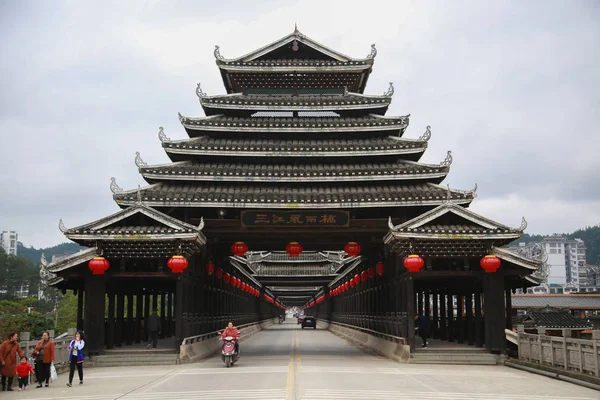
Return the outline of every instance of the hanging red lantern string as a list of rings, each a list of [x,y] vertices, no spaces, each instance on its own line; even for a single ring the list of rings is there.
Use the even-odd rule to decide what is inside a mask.
[[[356,242],[350,242],[345,245],[344,250],[350,257],[357,256],[361,253],[361,249],[360,245]]]
[[[424,265],[424,261],[420,256],[416,255],[412,254],[414,255],[409,255],[404,261],[404,265],[408,270],[409,273],[415,273],[419,272]]]
[[[495,273],[497,270],[501,265],[501,260],[495,256],[493,255],[486,255],[485,257],[480,260],[480,266],[484,269],[486,273]]]
[[[221,279],[223,275],[223,271],[221,267],[217,268],[215,276],[216,276],[216,278],[220,280]]]
[[[237,256],[242,257],[245,255],[248,250],[248,246],[245,243],[241,242],[237,242],[232,245],[231,250],[232,253]]]
[[[92,271],[93,275],[103,275],[108,268],[109,268],[110,264],[104,257],[94,257],[93,259],[88,262],[88,268]]]
[[[385,268],[384,263],[380,261],[376,265],[376,272],[378,276],[382,276],[384,273]]]
[[[349,284],[351,288],[354,288],[356,284],[354,279],[352,279],[354,278],[350,279]]]
[[[303,250],[303,247],[297,242],[290,242],[286,247],[286,251],[290,256],[291,257],[298,257]]]
[[[365,283],[368,279],[368,272],[366,271],[362,271],[360,275],[360,277],[363,283]]]
[[[231,278],[230,274],[229,273],[225,273],[223,276],[223,280],[225,283],[229,283]]]
[[[359,274],[355,274],[354,279],[355,286],[356,284],[357,286],[360,282],[360,278]]]
[[[172,273],[181,274],[188,266],[188,261],[182,256],[177,256],[177,255],[170,258],[167,263],[167,266],[171,269]]]
[[[209,260],[206,265],[206,271],[209,276],[213,274],[215,269],[215,265],[213,261]]]
[[[368,275],[369,279],[373,279],[375,275],[375,269],[373,267],[369,267],[368,270]]]

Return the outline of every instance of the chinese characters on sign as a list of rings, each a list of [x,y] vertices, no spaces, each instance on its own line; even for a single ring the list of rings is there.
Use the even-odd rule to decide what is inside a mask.
[[[349,227],[349,213],[346,211],[242,211],[241,220],[243,227],[258,227],[262,226],[273,227]]]

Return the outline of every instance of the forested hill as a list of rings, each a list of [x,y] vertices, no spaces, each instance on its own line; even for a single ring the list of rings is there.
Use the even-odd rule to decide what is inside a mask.
[[[40,249],[36,249],[32,247],[25,247],[22,243],[18,242],[17,255],[29,259],[35,267],[40,263],[41,254],[44,253],[48,262],[52,262],[52,255],[61,256],[75,253],[86,248],[74,243],[63,243],[52,247]]]
[[[533,235],[525,234],[518,240],[510,244],[515,245],[520,242],[524,242],[526,243],[540,241],[545,237],[554,236],[564,236],[570,239],[578,238],[584,240],[586,247],[586,263],[594,265],[600,265],[600,225],[596,225],[575,231],[575,232],[568,234],[540,235]]]

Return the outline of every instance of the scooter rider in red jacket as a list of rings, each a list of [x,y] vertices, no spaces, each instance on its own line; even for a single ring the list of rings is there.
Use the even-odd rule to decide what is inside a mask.
[[[236,327],[234,327],[232,322],[229,322],[227,328],[222,332],[221,336],[224,340],[225,337],[232,336],[235,340],[235,349],[238,354],[239,354],[239,346],[238,342],[240,335],[240,334]]]

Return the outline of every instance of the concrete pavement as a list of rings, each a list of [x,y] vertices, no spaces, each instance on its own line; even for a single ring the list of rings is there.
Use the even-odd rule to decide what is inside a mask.
[[[84,385],[78,385],[76,373],[73,388],[66,387],[68,374],[63,374],[48,388],[37,389],[32,386],[25,392],[1,392],[1,400],[22,399],[134,400],[266,399],[423,399],[547,400],[551,399],[600,400],[600,393],[590,389],[501,366],[429,365],[399,364],[376,355],[364,352],[325,330],[300,329],[293,319],[281,325],[275,325],[249,339],[241,344],[241,359],[234,367],[226,369],[219,356],[194,364],[171,366],[116,367],[84,369]]]

